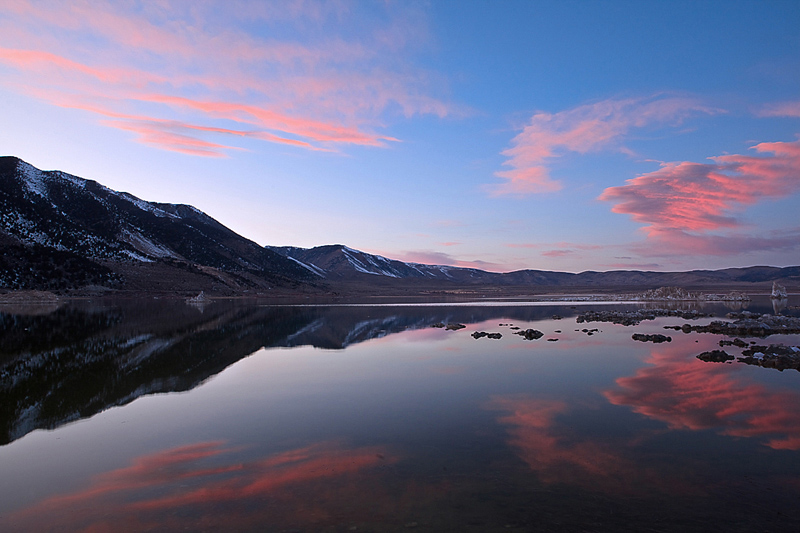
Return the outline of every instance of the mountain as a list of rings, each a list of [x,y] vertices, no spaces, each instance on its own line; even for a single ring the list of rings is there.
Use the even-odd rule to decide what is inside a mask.
[[[429,265],[405,262],[367,253],[338,244],[315,247],[308,249],[293,247],[267,247],[270,249],[296,262],[318,277],[330,280],[361,280],[368,281],[376,276],[398,279],[434,280],[463,283],[473,281],[479,283],[490,282],[496,275],[482,270],[439,265]]]
[[[0,286],[27,289],[62,289],[94,284],[109,287],[147,290],[156,288],[193,290],[226,288],[230,290],[267,289],[273,285],[288,286],[301,284],[315,277],[295,262],[237,234],[201,211],[189,205],[147,202],[127,193],[114,191],[96,182],[57,171],[42,171],[14,157],[0,157],[0,244],[4,252],[0,267]]]
[[[341,245],[327,245],[308,249],[295,247],[267,247],[293,260],[321,279],[332,281],[367,284],[385,283],[390,280],[412,282],[419,285],[427,285],[433,281],[440,284],[466,286],[521,287],[529,286],[542,287],[642,287],[679,286],[702,287],[713,285],[735,285],[772,282],[776,280],[796,285],[800,280],[800,267],[774,267],[762,266],[716,270],[697,270],[686,272],[667,272],[621,271],[571,273],[536,270],[523,270],[505,273],[494,273],[477,269],[403,262],[363,252]]]
[[[310,248],[262,246],[238,234],[190,205],[147,202],[127,193],[114,191],[96,182],[58,171],[42,171],[15,157],[0,158],[0,289],[68,290],[89,287],[94,291],[100,288],[139,292],[197,293],[202,290],[219,294],[249,294],[295,296],[299,293],[318,295],[418,295],[457,291],[497,295],[528,294],[535,288],[578,288],[590,290],[648,289],[663,286],[681,286],[686,288],[729,287],[743,288],[776,281],[791,288],[800,284],[800,267],[757,267],[677,272],[614,271],[573,273],[532,270],[498,273],[476,269],[405,262],[363,252],[339,244]]]

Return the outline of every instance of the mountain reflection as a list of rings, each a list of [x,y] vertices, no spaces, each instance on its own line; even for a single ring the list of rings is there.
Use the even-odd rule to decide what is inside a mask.
[[[198,443],[161,451],[133,459],[131,465],[96,476],[84,490],[47,499],[9,516],[10,523],[21,530],[42,531],[51,529],[104,531],[201,529],[224,530],[248,530],[267,523],[273,526],[330,520],[337,509],[362,488],[357,476],[359,472],[395,462],[383,449],[372,447],[348,448],[337,443],[325,442],[249,460],[242,460],[242,449],[219,441]]]
[[[636,412],[666,423],[671,429],[715,430],[724,435],[765,438],[767,446],[776,449],[800,450],[800,393],[786,390],[773,390],[756,383],[746,383],[736,377],[747,370],[738,365],[710,364],[687,357],[685,346],[679,344],[674,346],[663,345],[653,348],[648,362],[651,366],[639,369],[634,376],[617,378],[616,383],[620,388],[604,392],[612,404],[630,406]]]
[[[410,329],[426,328],[437,322],[473,323],[500,318],[527,321],[549,318],[554,312],[566,317],[576,313],[568,306],[529,307],[509,306],[488,306],[322,307],[237,305],[229,302],[215,302],[200,309],[180,301],[142,300],[99,305],[77,304],[44,314],[0,313],[0,444],[11,442],[36,429],[52,429],[71,421],[89,417],[110,407],[129,403],[141,395],[189,390],[241,359],[262,348],[308,346],[325,349],[342,349],[354,344]]]

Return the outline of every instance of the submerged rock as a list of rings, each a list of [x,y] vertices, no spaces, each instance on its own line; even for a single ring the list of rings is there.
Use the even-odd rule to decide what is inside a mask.
[[[462,324],[454,323],[453,324],[449,324],[444,328],[447,330],[454,331],[466,328],[466,326]]]

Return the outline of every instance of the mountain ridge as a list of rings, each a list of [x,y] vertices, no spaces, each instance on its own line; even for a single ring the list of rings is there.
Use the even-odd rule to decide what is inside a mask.
[[[162,271],[174,270],[174,278],[179,279],[181,271],[190,273],[195,278],[211,277],[230,289],[269,288],[271,284],[288,285],[310,281],[310,276],[294,262],[237,234],[203,212],[189,205],[146,202],[129,193],[114,191],[92,180],[88,180],[59,171],[42,171],[15,157],[0,157],[0,241],[20,266],[6,260],[6,271],[0,284],[10,288],[38,288],[43,282],[19,278],[19,271],[32,261],[31,252],[41,264],[52,263],[54,254],[76,258],[83,265],[93,264],[105,274],[97,277],[97,284],[117,289],[125,286],[124,273],[131,274],[135,267],[158,263]]]
[[[201,290],[223,295],[251,294],[270,295],[310,294],[336,296],[349,294],[387,294],[396,289],[411,293],[416,290],[426,293],[461,288],[472,290],[495,288],[511,291],[546,287],[575,288],[627,287],[639,289],[663,286],[750,285],[778,281],[789,286],[800,284],[800,266],[780,267],[760,266],[678,272],[619,270],[572,273],[529,269],[500,273],[471,268],[406,262],[360,251],[341,244],[304,248],[288,246],[262,246],[240,235],[192,205],[148,202],[126,192],[117,192],[97,182],[59,171],[42,171],[15,156],[1,156],[0,167],[0,290],[25,289],[67,291],[90,287],[139,292],[197,292]]]
[[[353,249],[341,244],[310,248],[290,247],[268,247],[294,260],[323,279],[353,282],[371,277],[408,278],[427,282],[434,281],[472,285],[576,287],[599,286],[628,286],[643,287],[648,285],[669,286],[686,284],[697,285],[733,283],[762,283],[774,281],[795,282],[800,281],[800,267],[777,267],[765,266],[737,267],[717,270],[699,269],[689,271],[665,272],[629,270],[595,271],[590,270],[578,273],[561,272],[527,269],[501,273],[490,272],[477,269],[403,262]]]

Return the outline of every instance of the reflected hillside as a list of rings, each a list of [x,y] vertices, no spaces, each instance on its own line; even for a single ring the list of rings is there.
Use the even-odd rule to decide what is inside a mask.
[[[308,346],[325,349],[343,349],[350,345],[410,329],[426,328],[437,322],[466,324],[495,319],[531,321],[549,318],[556,313],[565,317],[574,316],[575,310],[568,306],[524,307],[502,306],[472,307],[292,307],[248,306],[217,302],[201,308],[188,305],[181,301],[145,300],[101,305],[80,304],[61,308],[47,314],[17,314],[8,309],[0,314],[0,443],[6,444],[36,429],[52,429],[68,422],[91,416],[113,406],[126,404],[143,395],[189,390],[241,359],[262,348]]]

